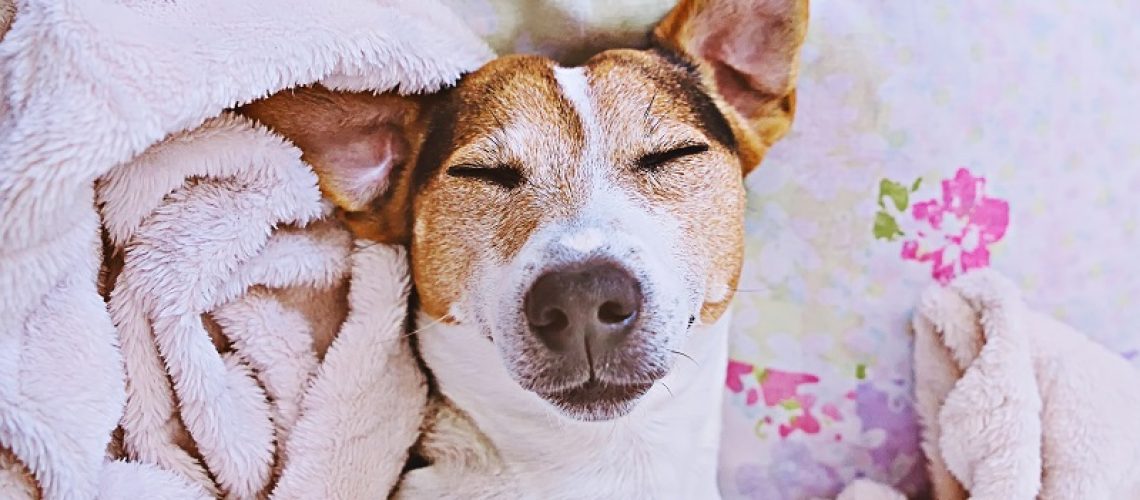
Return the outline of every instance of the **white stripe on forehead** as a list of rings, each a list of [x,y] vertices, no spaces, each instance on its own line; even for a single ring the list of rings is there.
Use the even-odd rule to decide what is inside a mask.
[[[586,69],[582,67],[570,68],[555,66],[554,76],[562,95],[570,104],[574,112],[578,115],[583,131],[583,143],[576,170],[582,174],[576,177],[577,189],[585,193],[585,202],[574,218],[579,223],[589,223],[616,217],[620,219],[626,216],[614,210],[615,206],[629,203],[628,193],[624,193],[620,185],[611,184],[607,171],[612,168],[606,150],[608,140],[599,121],[599,114],[593,98]],[[588,242],[596,245],[590,237],[576,243]]]
[[[593,105],[589,95],[589,84],[584,67],[568,68],[557,66],[554,69],[554,75],[563,95],[572,105],[583,121],[583,125],[592,124],[594,116]]]
[[[583,155],[583,160],[596,158],[594,149],[600,136],[600,132],[593,103],[589,94],[589,84],[585,69],[581,67],[567,68],[556,66],[554,70],[554,75],[563,96],[569,101],[579,117],[584,132],[585,140]]]
[[[579,176],[577,181],[590,184],[582,187],[587,193],[586,213],[590,212],[599,198],[598,190],[602,185],[599,145],[600,131],[593,102],[590,97],[588,80],[584,67],[568,68],[556,66],[553,72],[563,97],[570,103],[572,108],[578,116],[582,126],[584,142],[579,160],[579,168],[587,175]],[[566,233],[557,241],[561,246],[579,253],[590,253],[603,244],[604,239],[598,229],[593,227],[581,227],[583,213],[579,213],[573,218],[574,222],[565,228]]]

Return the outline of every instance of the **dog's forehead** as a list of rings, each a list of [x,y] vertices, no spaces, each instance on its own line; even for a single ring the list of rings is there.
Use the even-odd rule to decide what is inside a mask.
[[[556,63],[545,58],[534,56],[507,56],[495,60],[461,81],[453,97],[456,133],[454,139],[457,144],[467,142],[493,131],[500,131],[509,125],[524,121],[533,126],[557,130],[561,133],[580,138],[582,131],[571,104],[565,97],[555,75]]]
[[[587,140],[586,133],[590,126],[602,128],[606,135],[644,133],[644,125],[664,121],[690,125],[711,139],[731,149],[734,145],[731,129],[702,83],[695,66],[667,52],[647,50],[610,50],[595,56],[581,66],[564,69],[552,60],[535,56],[507,56],[495,60],[461,81],[445,108],[437,117],[436,128],[451,127],[447,144],[432,145],[455,148],[500,134],[495,144],[512,144],[549,154],[565,153],[571,155]],[[526,137],[508,137],[522,129]]]
[[[735,154],[736,143],[732,128],[705,87],[694,64],[669,51],[616,49],[600,53],[577,68],[562,68],[550,59],[537,56],[508,56],[497,58],[475,72],[467,75],[434,106],[412,180],[412,189],[418,191],[437,177],[448,162],[515,163],[515,168],[530,169],[539,154],[542,162],[578,161],[586,147],[588,126],[601,134],[591,147],[615,153],[651,137],[649,131],[671,132],[671,125],[685,124]],[[456,157],[456,153],[467,153],[467,157]]]
[[[587,62],[583,68],[588,77],[591,94],[601,122],[608,125],[635,122],[639,119],[653,121],[664,119],[693,126],[709,138],[730,149],[735,148],[735,140],[730,126],[702,81],[696,65],[671,52],[660,50],[611,50],[600,54]]]

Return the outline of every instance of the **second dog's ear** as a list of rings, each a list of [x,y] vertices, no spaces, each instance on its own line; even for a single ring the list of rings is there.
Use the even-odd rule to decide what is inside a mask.
[[[795,107],[795,85],[800,49],[805,37],[808,17],[808,0],[682,0],[654,30],[654,41],[663,48],[679,53],[702,66],[708,84],[716,90],[722,100],[722,107],[737,136],[746,172],[758,164],[766,150],[786,133],[790,127]]]
[[[341,216],[356,236],[386,243],[407,243],[409,221],[408,180],[422,134],[425,98],[382,94],[335,92],[319,86],[286,90],[245,106],[238,110],[291,141],[302,151],[302,158],[316,170],[323,193],[342,210]]]

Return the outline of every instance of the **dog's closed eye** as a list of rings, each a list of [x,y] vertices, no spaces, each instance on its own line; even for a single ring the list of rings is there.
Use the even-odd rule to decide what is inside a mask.
[[[638,170],[650,172],[655,172],[662,166],[670,162],[686,157],[700,154],[708,151],[710,147],[706,144],[691,144],[642,155],[637,161],[637,166]]]
[[[524,179],[520,170],[510,165],[483,166],[463,164],[447,168],[447,174],[454,177],[475,180],[498,186],[510,190],[519,187]]]

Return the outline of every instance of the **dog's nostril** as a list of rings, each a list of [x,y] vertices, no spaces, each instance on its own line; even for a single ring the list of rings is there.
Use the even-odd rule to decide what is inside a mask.
[[[550,332],[557,332],[566,328],[569,323],[569,319],[564,311],[556,308],[549,308],[542,312],[537,320],[529,322],[532,328],[539,329]]]
[[[597,315],[599,320],[606,324],[619,324],[633,317],[635,313],[635,309],[626,305],[613,301],[607,301],[600,306]]]
[[[530,328],[547,347],[556,351],[562,351],[568,348],[573,336],[569,330],[569,318],[563,310],[556,308],[547,308],[540,313],[538,318],[531,319],[528,323]]]

